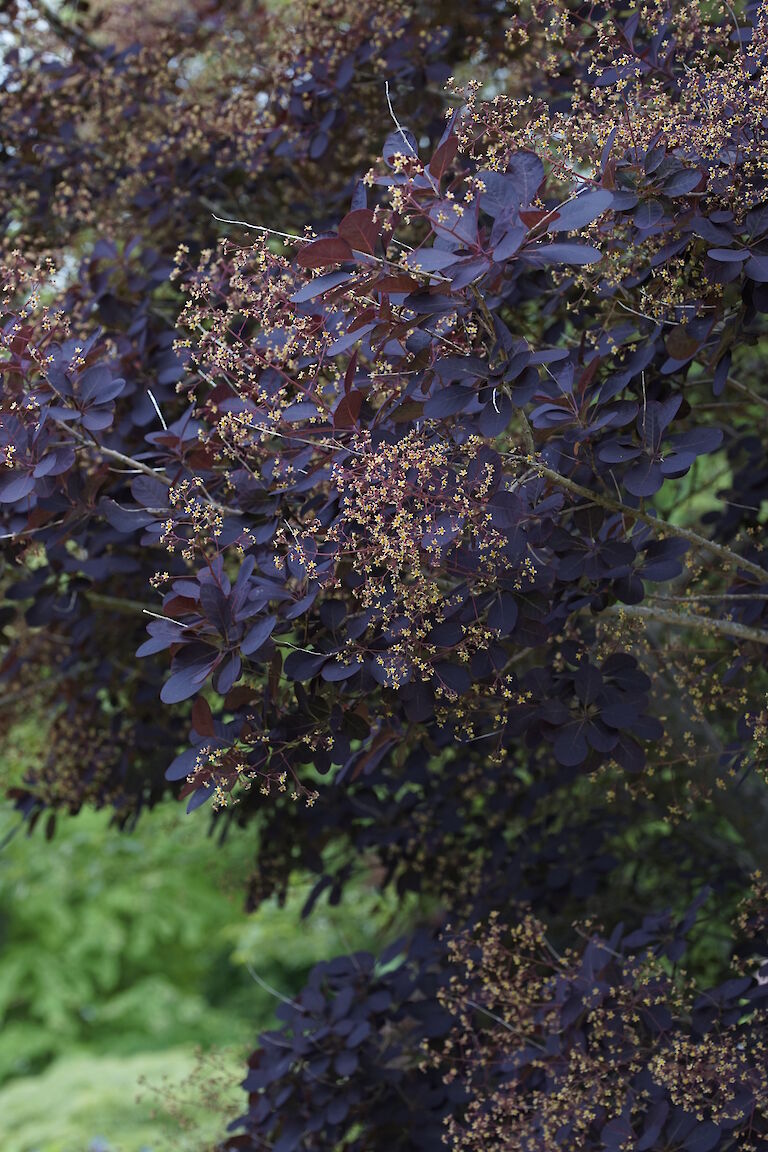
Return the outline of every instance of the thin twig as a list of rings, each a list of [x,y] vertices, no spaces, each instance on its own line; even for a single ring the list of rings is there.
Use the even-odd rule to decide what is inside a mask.
[[[245,967],[255,982],[271,995],[284,1003],[289,1005],[301,1013],[305,1013],[306,1009],[302,1007],[299,1003],[284,995],[274,988],[255,971],[249,962],[245,962]]]
[[[157,619],[163,620],[185,629],[192,626],[172,618],[145,608],[142,608],[142,613]]]
[[[736,380],[731,375],[726,382],[742,394],[750,398],[751,400],[768,409],[768,400],[756,393],[752,389]]]
[[[536,1041],[520,1033],[505,1020],[474,1000],[467,998],[466,1003],[471,1007],[492,1019],[499,1024],[506,1030],[516,1036],[520,1036],[526,1043],[540,1051],[545,1051],[544,1047]]]
[[[388,79],[385,83],[385,91],[386,99],[390,115],[405,145],[407,154],[414,155],[414,149],[407,137],[404,130],[397,117],[394,111],[390,95]]]
[[[10,539],[14,540],[19,537],[31,535],[41,532],[54,527],[60,526],[66,521],[62,520],[57,520],[39,526],[22,529],[17,532],[0,534],[0,540]]]
[[[147,393],[162,425],[163,429],[167,431],[168,426],[164,418],[157,401],[154,395],[150,389],[147,389]]]

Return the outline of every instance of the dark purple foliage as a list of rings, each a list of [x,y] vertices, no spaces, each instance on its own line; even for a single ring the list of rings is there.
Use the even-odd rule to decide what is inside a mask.
[[[340,957],[319,966],[250,1059],[246,1109],[224,1146],[246,1152],[439,1150],[447,1131],[458,1149],[758,1149],[766,1138],[764,884],[750,877],[768,864],[768,798],[765,791],[768,583],[763,542],[768,490],[765,375],[768,235],[764,162],[766,23],[756,4],[713,15],[703,5],[616,11],[583,5],[404,4],[308,5],[300,31],[272,6],[199,4],[162,38],[149,8],[140,52],[106,16],[25,27],[23,6],[10,6],[30,44],[3,47],[7,103],[0,182],[7,239],[78,265],[58,292],[45,268],[16,255],[2,267],[0,466],[4,653],[0,676],[10,715],[34,694],[51,716],[50,756],[12,795],[31,829],[44,811],[110,806],[123,826],[170,789],[227,835],[250,823],[260,831],[249,905],[284,894],[297,869],[313,881],[304,911],[341,900],[353,874],[412,899],[419,931],[381,954]],[[471,63],[509,93],[486,103],[471,88],[445,117],[441,86]],[[536,944],[523,980],[483,980],[509,951],[513,967]],[[708,992],[675,981],[681,960]]]

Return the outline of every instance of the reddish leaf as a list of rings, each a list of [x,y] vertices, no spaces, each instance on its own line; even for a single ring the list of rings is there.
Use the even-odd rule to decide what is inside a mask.
[[[192,724],[199,735],[206,737],[213,737],[215,733],[213,716],[208,702],[203,697],[197,697],[193,705],[191,713]]]
[[[186,782],[179,791],[178,796],[179,799],[183,799],[200,788],[200,782]]]
[[[357,366],[358,356],[358,351],[355,350],[347,367],[344,378],[344,391],[347,396],[350,392],[351,391]]]
[[[199,612],[198,602],[194,599],[179,595],[163,603],[163,614],[168,617],[177,618],[182,616],[190,612]]]
[[[397,406],[393,413],[392,419],[394,423],[406,423],[423,418],[423,403],[415,401],[407,401]]]
[[[670,356],[684,362],[696,353],[701,343],[689,330],[686,325],[680,324],[669,332],[665,340],[665,345]]]
[[[428,165],[429,173],[439,181],[453,162],[458,150],[458,139],[455,135],[451,135],[437,149]]]
[[[380,229],[375,221],[373,212],[367,208],[361,208],[347,214],[342,220],[338,228],[339,236],[350,245],[353,250],[372,255],[374,252]]]
[[[554,222],[558,217],[560,213],[552,213],[546,210],[531,209],[520,212],[520,218],[523,223],[529,229],[533,228],[545,218],[550,217]]]
[[[233,711],[255,702],[259,695],[253,689],[243,685],[238,685],[229,690],[224,699],[224,707],[228,710]]]
[[[395,275],[384,275],[371,286],[376,291],[387,294],[404,293],[410,293],[419,289],[419,282],[410,276],[393,274]]]
[[[338,237],[317,239],[301,249],[297,257],[297,262],[302,266],[308,268],[318,268],[348,260],[353,258],[352,250],[346,241]]]
[[[362,406],[363,394],[356,390],[352,390],[342,398],[337,407],[333,417],[334,428],[346,428],[353,427],[357,421]]]
[[[31,325],[22,325],[16,327],[15,333],[10,341],[10,347],[12,352],[16,355],[21,355],[26,350],[34,331]]]
[[[363,310],[349,326],[348,331],[353,332],[358,330],[363,327],[375,318],[377,314],[376,308],[372,306]]]
[[[585,367],[580,376],[578,382],[578,392],[583,395],[587,388],[592,382],[600,365],[601,361],[601,357],[594,357],[592,361]]]
[[[216,457],[212,450],[205,448],[194,448],[186,457],[186,462],[189,467],[196,470],[204,470],[212,468],[216,461]]]

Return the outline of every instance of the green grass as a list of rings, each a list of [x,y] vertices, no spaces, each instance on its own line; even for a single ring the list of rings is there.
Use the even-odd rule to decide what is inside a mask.
[[[246,1102],[236,1085],[259,1030],[272,1024],[276,1000],[264,983],[284,994],[297,992],[313,963],[352,948],[371,948],[403,927],[403,913],[371,892],[362,878],[345,903],[335,909],[322,904],[307,923],[299,919],[309,880],[295,876],[294,895],[282,910],[272,901],[250,918],[243,910],[245,885],[255,857],[255,832],[238,830],[222,846],[210,836],[206,813],[184,814],[184,806],[170,799],[143,817],[130,835],[109,827],[109,814],[85,811],[74,817],[59,817],[55,838],[46,842],[41,823],[30,836],[18,829],[0,852],[0,1144],[1,1152],[172,1152],[203,1152]],[[11,734],[3,764],[5,786],[42,752],[45,740],[33,719]],[[19,819],[8,804],[0,808],[0,842],[19,826]]]
[[[145,1152],[206,1152],[222,1134],[228,1120],[237,1114],[240,1061],[232,1051],[200,1057],[186,1046],[159,1052],[141,1053],[128,1057],[73,1055],[56,1060],[44,1073],[12,1082],[0,1093],[4,1152]]]

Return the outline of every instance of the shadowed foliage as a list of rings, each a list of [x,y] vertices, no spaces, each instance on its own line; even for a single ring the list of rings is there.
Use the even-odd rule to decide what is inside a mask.
[[[381,4],[320,1],[309,5],[194,4],[182,10],[55,15],[33,5],[9,6],[2,166],[5,241],[0,471],[7,718],[35,695],[52,713],[49,755],[11,794],[28,824],[85,806],[110,807],[123,827],[170,790],[226,837],[254,825],[260,837],[247,906],[285,895],[297,868],[316,880],[305,907],[341,902],[351,877],[414,899],[414,932],[379,956],[356,952],[323,962],[257,1045],[244,1085],[249,1099],[223,1147],[253,1151],[507,1149],[759,1150],[767,1136],[765,929],[768,566],[762,541],[768,484],[764,370],[768,300],[768,13],[762,4]]]

